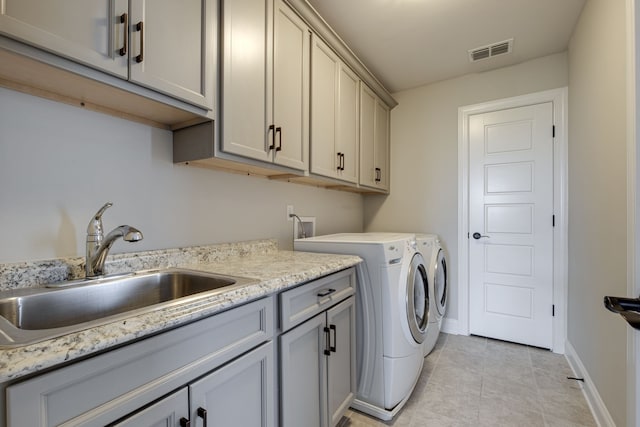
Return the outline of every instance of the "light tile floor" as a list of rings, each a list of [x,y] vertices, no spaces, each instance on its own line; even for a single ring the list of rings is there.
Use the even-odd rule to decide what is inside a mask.
[[[541,349],[479,337],[441,334],[435,349],[425,360],[421,375],[410,399],[394,420],[385,423],[350,409],[340,423],[340,427],[378,427],[390,425],[399,427],[508,426],[540,426],[557,427],[592,426],[596,425],[578,382],[565,377],[574,375],[564,357]]]

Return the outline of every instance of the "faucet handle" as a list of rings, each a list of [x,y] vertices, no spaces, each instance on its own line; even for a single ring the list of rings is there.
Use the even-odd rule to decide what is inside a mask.
[[[110,202],[105,203],[91,219],[87,228],[87,234],[94,236],[102,236],[103,234],[102,215],[107,209],[114,204]]]

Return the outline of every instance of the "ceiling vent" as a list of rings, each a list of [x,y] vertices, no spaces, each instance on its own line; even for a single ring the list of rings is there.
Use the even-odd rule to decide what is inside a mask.
[[[496,56],[511,53],[513,43],[513,39],[507,40],[484,46],[473,49],[468,51],[469,55],[469,61],[474,62],[490,58]]]

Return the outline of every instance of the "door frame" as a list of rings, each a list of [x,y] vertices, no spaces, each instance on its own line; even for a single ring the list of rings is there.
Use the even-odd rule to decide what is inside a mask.
[[[640,221],[640,201],[637,195],[637,190],[640,186],[640,175],[637,170],[640,159],[640,141],[638,133],[638,125],[640,121],[639,111],[637,106],[640,101],[640,42],[640,30],[637,25],[640,20],[640,0],[626,0],[627,28],[627,76],[626,80],[627,86],[627,120],[627,235],[633,237],[627,239],[627,292],[629,297],[634,298],[640,296],[640,284],[637,273],[640,269],[640,254],[637,249],[640,244],[640,230],[637,225]],[[627,413],[627,426],[636,426],[640,420],[640,405],[636,404],[640,391],[640,332],[627,327]]]
[[[568,88],[564,87],[525,95],[491,101],[483,103],[460,107],[458,111],[458,258],[459,295],[458,300],[458,333],[469,336],[469,309],[469,195],[469,118],[473,115],[549,102],[553,103],[553,123],[555,127],[553,170],[554,180],[554,189],[553,202],[555,218],[555,226],[553,230],[553,303],[555,307],[555,315],[552,320],[552,352],[564,354],[567,331],[567,302],[568,282],[567,277],[568,241],[567,213],[568,199],[567,194],[568,132]]]

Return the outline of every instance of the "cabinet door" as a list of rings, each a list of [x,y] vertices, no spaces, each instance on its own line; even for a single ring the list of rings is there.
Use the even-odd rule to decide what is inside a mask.
[[[274,159],[275,163],[302,170],[308,170],[309,120],[309,93],[310,31],[302,19],[287,5],[282,0],[278,0],[275,13],[274,56],[274,85],[273,89],[274,113],[273,122],[277,130],[274,135],[276,148]]]
[[[271,161],[272,154],[268,146],[273,137],[272,132],[268,128],[268,121],[272,115],[270,98],[272,75],[272,24],[273,12],[272,1],[258,0],[222,0],[222,7],[222,96],[222,151],[264,161]]]
[[[177,392],[134,414],[119,422],[113,424],[113,427],[180,427],[181,420],[189,420],[188,394],[187,389],[183,388]]]
[[[375,125],[376,95],[364,84],[362,84],[360,94],[360,167],[359,180],[360,184],[372,187],[376,186],[375,177],[376,179],[375,162]]]
[[[130,68],[130,80],[137,83],[179,98],[191,103],[211,109],[213,104],[214,69],[213,65],[214,51],[214,0],[184,0],[177,2],[173,0],[132,0],[130,25],[131,31]]]
[[[281,368],[280,377],[281,427],[323,427],[327,425],[326,377],[326,364],[324,352],[326,348],[326,335],[324,331],[326,314],[324,312],[280,336],[280,352]]]
[[[275,427],[275,409],[273,396],[275,367],[273,346],[272,342],[268,342],[217,370],[189,386],[192,426],[199,427],[204,425],[213,426],[250,426]]]
[[[362,84],[360,94],[360,168],[359,181],[361,185],[385,191],[389,191],[389,110],[386,106],[366,85]]]
[[[390,111],[382,102],[378,101],[375,107],[375,168],[379,169],[375,181],[376,185],[380,188],[388,191],[390,187],[390,167],[389,154],[390,150],[389,139],[389,135]]]
[[[124,46],[127,29],[119,17],[128,16],[128,0],[63,0],[53,1],[31,0],[0,0],[0,33],[88,65],[127,79],[128,56],[120,54],[120,49]]]
[[[356,74],[345,65],[341,63],[339,75],[338,124],[338,129],[336,141],[336,152],[341,153],[341,167],[337,175],[343,180],[355,183],[358,181],[358,174],[359,154],[358,150],[359,144],[359,89],[360,81]]]
[[[311,172],[328,177],[337,177],[338,158],[336,148],[338,101],[338,84],[340,61],[336,54],[318,37],[313,34],[312,38],[311,93],[311,131],[310,139],[311,151],[310,168]]]
[[[328,372],[328,404],[329,426],[333,427],[337,425],[343,415],[354,400],[357,387],[356,378],[356,368],[355,364],[356,358],[355,323],[355,298],[351,297],[327,311],[327,321],[330,337],[330,354],[327,358]]]

